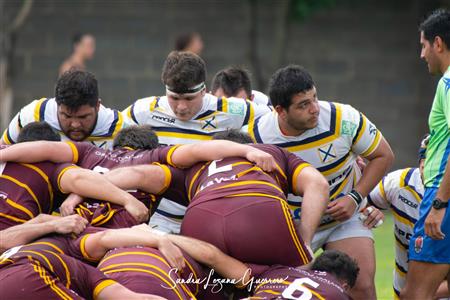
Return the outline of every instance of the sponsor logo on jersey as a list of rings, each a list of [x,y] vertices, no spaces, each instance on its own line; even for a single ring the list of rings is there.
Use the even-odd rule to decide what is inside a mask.
[[[413,202],[406,198],[400,195],[399,196],[400,201],[401,201],[407,205],[415,209],[417,209],[418,205],[418,204]]]
[[[342,123],[342,135],[344,135],[353,136],[355,132],[357,126],[356,124],[346,120],[343,120]]]
[[[154,120],[158,120],[166,123],[173,124],[175,123],[176,119],[174,118],[162,116],[154,115],[152,115],[152,119]]]
[[[202,130],[210,130],[217,129],[217,121],[215,116],[212,116],[210,119],[204,120],[201,122]]]
[[[416,253],[420,253],[422,249],[423,245],[423,238],[424,237],[420,236],[415,240],[414,247]]]
[[[333,161],[337,156],[334,148],[332,143],[330,144],[328,144],[318,149],[319,156],[322,162],[323,163],[327,163]]]
[[[369,131],[370,135],[376,135],[377,131],[377,129],[373,124],[369,124]]]
[[[237,103],[229,102],[228,105],[228,112],[231,114],[244,116],[245,112],[245,104],[241,103]]]

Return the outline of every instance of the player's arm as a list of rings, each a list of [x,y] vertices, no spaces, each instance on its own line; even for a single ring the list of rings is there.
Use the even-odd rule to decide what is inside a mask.
[[[145,224],[141,225],[130,228],[114,229],[110,229],[92,234],[88,235],[84,244],[84,250],[89,258],[95,261],[99,260],[111,249],[122,247],[136,246],[137,245],[158,248],[168,261],[171,266],[181,269],[185,266],[184,258],[179,248],[174,245],[167,237],[145,229],[141,228],[149,226]]]
[[[275,161],[271,155],[249,145],[240,144],[224,140],[215,140],[213,141],[207,141],[199,143],[180,146],[176,148],[172,154],[171,159],[173,165],[183,168],[192,166],[196,163],[203,161],[210,161],[222,159],[230,157],[242,157],[254,163],[265,171],[273,171],[276,167]]]
[[[0,161],[6,162],[8,161],[32,163],[44,161],[48,160],[56,163],[61,162],[71,162],[73,159],[73,153],[69,144],[62,142],[40,141],[34,141],[32,142],[25,142],[12,145],[10,147],[0,150]]]
[[[119,188],[109,181],[102,175],[96,172],[89,170],[75,167],[73,168],[66,168],[64,172],[60,175],[59,185],[61,190],[66,193],[74,193],[82,197],[92,198],[109,202],[123,206],[137,221],[142,222],[148,220],[148,208],[141,202],[128,193]]]
[[[4,230],[0,231],[0,253],[1,253],[12,247],[25,244],[47,234],[55,232],[64,234],[67,233],[72,233],[79,234],[84,230],[87,224],[87,220],[77,215],[66,217],[60,217],[42,214],[25,223],[11,227]]]
[[[183,236],[170,234],[168,235],[169,240],[186,252],[195,260],[213,269],[223,277],[236,280],[238,286],[243,286],[250,281],[251,273],[247,265],[225,254],[213,245],[203,241]]]
[[[302,204],[302,215],[299,226],[299,233],[307,245],[310,246],[314,234],[320,223],[321,218],[324,213],[329,201],[329,184],[323,175],[313,167],[309,166],[304,167],[300,165],[296,168],[302,168],[298,174],[294,171],[293,186],[294,194],[299,195],[303,197]]]
[[[152,164],[154,165],[140,165],[117,168],[110,171],[103,175],[106,179],[118,187],[125,190],[134,189],[138,189],[153,194],[158,194],[166,188],[170,182],[171,177],[170,175],[170,171],[166,165]]]

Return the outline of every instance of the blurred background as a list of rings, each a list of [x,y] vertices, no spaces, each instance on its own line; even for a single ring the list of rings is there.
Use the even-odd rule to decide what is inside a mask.
[[[382,131],[396,152],[396,167],[415,165],[418,144],[427,127],[427,118],[437,79],[430,76],[425,63],[419,59],[420,51],[418,25],[423,16],[436,7],[449,7],[449,0],[229,0],[211,1],[73,0],[0,0],[1,21],[1,63],[0,67],[1,129],[3,130],[11,117],[23,106],[34,99],[53,96],[55,83],[61,64],[71,55],[73,35],[77,33],[88,33],[95,37],[96,49],[94,57],[86,62],[86,68],[97,76],[101,98],[106,106],[123,109],[138,98],[165,93],[159,77],[165,57],[174,47],[176,37],[182,33],[197,32],[203,42],[202,56],[206,62],[208,71],[208,85],[215,72],[229,65],[243,65],[251,71],[254,88],[266,92],[268,80],[275,69],[290,63],[303,65],[311,72],[317,86],[320,99],[348,103],[365,113]]]

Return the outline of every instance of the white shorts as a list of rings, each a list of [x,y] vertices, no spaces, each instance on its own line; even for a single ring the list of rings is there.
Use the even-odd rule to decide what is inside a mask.
[[[330,228],[322,230],[317,231],[314,236],[312,242],[312,250],[315,252],[329,242],[333,242],[349,238],[361,237],[365,237],[369,238],[373,240],[373,235],[371,230],[364,226],[361,220],[360,221],[357,213],[349,219]]]
[[[187,208],[179,204],[164,198],[163,198],[160,203],[155,213],[150,217],[149,225],[167,233],[173,233],[178,234],[180,231],[182,219],[184,216]]]

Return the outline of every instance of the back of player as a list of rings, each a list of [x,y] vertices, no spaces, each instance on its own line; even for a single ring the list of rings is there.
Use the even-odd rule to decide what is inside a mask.
[[[204,277],[203,271],[199,265],[186,254],[185,257],[186,266],[181,273],[171,267],[161,252],[157,249],[145,247],[128,247],[115,249],[107,253],[98,265],[98,269],[114,280],[120,283],[134,292],[154,294],[170,299],[196,299],[200,292],[200,284],[190,283],[192,284],[183,283],[182,281],[188,282],[189,277],[193,282]]]
[[[309,165],[294,155],[280,148],[270,145],[251,145],[273,155],[278,164],[278,170],[272,173],[266,173],[245,159],[237,158],[231,158],[196,165],[187,171],[185,184],[190,202],[180,231],[185,235],[190,236],[212,243],[226,253],[244,262],[267,265],[280,264],[292,266],[302,265],[310,261],[311,257],[302,240],[297,233],[290,214],[286,199],[287,193],[292,192],[298,194],[293,183],[302,169]]]
[[[324,299],[331,300],[347,300],[351,299],[345,293],[344,289],[335,277],[326,272],[279,266],[272,268],[268,271],[260,275],[256,280],[262,283],[256,285],[253,295],[250,299],[303,299],[320,300]]]

